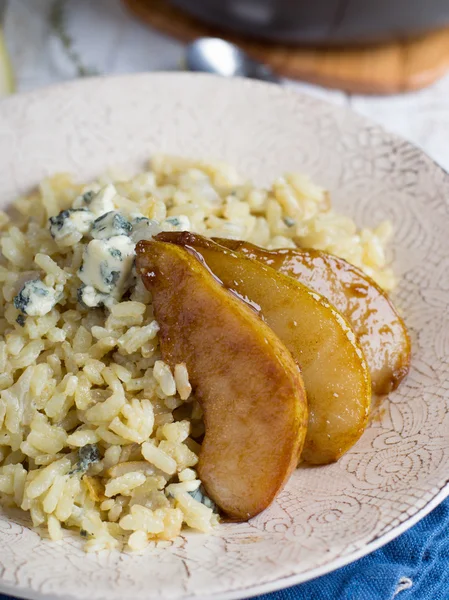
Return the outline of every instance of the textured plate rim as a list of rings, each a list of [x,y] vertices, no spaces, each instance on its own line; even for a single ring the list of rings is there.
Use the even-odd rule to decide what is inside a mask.
[[[300,574],[274,580],[256,587],[243,588],[233,591],[213,594],[205,596],[191,595],[182,597],[186,600],[240,600],[285,589],[293,586],[298,585],[330,573],[370,554],[398,537],[420,521],[449,496],[449,478],[437,495],[425,506],[411,517],[382,536],[374,540],[359,550],[334,560],[325,565]],[[33,600],[61,600],[64,596],[64,600],[80,600],[77,596],[41,593],[26,589],[18,588],[5,583],[0,580],[0,593],[11,595],[18,598]],[[18,591],[21,596],[16,596]]]

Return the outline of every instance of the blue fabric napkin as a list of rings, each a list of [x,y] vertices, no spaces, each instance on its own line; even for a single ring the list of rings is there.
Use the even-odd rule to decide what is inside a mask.
[[[336,571],[300,585],[281,591],[257,597],[257,600],[393,600],[449,600],[449,498],[412,528],[390,543],[369,555]]]
[[[336,571],[306,583],[266,595],[258,596],[256,600],[393,600],[449,600],[449,498],[411,529],[384,547],[361,559]],[[0,595],[0,600],[15,600],[12,598]]]

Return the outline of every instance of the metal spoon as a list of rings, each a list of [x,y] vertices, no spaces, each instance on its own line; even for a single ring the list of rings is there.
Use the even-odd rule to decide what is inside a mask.
[[[188,45],[186,51],[186,66],[188,70],[211,73],[227,77],[239,76],[272,82],[279,83],[280,79],[273,73],[269,67],[251,58],[241,49],[237,46],[220,38],[210,38],[204,37],[196,40]]]

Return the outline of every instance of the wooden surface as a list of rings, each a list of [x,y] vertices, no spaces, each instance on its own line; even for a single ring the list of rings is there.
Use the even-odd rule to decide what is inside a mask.
[[[271,66],[279,75],[346,91],[352,93],[379,94],[392,94],[421,88],[429,85],[445,74],[449,69],[449,29],[440,30],[412,41],[389,43],[373,47],[344,49],[313,49],[266,43],[247,39],[242,36],[225,33],[216,28],[204,25],[168,4],[167,0],[123,0],[129,9],[149,25],[184,42],[188,42],[200,36],[219,36],[238,44],[251,55]]]

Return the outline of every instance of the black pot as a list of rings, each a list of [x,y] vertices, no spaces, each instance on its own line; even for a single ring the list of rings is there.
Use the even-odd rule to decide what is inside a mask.
[[[432,29],[442,27],[449,24],[449,0],[171,0],[172,3],[205,22],[229,31],[241,33],[252,37],[279,42],[313,44],[368,43],[394,39],[411,37]]]

